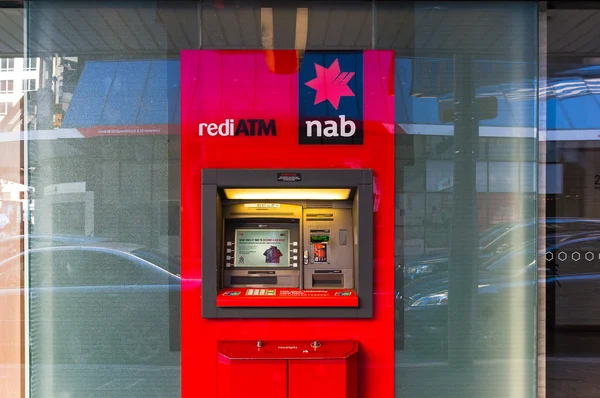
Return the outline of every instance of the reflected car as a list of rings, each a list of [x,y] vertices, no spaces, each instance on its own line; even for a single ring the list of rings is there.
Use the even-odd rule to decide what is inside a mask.
[[[0,261],[0,278],[20,277],[20,267],[27,259],[29,274],[29,286],[28,290],[30,343],[33,364],[149,364],[176,365],[179,360],[179,298],[181,287],[180,264],[177,259],[159,251],[138,245],[109,242],[88,242],[84,243],[33,248]],[[0,294],[22,294],[5,289]]]
[[[495,224],[480,234],[479,249],[480,262],[496,257],[522,243],[526,239],[535,236],[540,224],[536,224],[533,220],[519,222]],[[448,270],[448,250],[437,250],[434,253],[408,257],[404,264],[397,265],[396,272],[403,274],[407,282]],[[542,221],[548,234],[553,236],[558,240],[562,240],[578,234],[600,233],[600,220],[596,219],[566,218],[549,218]]]
[[[0,239],[0,262],[8,258],[18,254],[22,251],[21,245],[28,243],[30,249],[45,247],[91,244],[103,242],[110,242],[112,239],[101,237],[95,237],[76,235],[59,235],[29,234],[28,236],[22,235],[11,235]]]
[[[598,286],[600,279],[600,234],[587,234],[559,240],[552,236],[548,237],[545,250],[536,254],[537,242],[532,240],[499,256],[480,262],[477,272],[475,300],[469,303],[476,309],[472,325],[473,341],[481,348],[495,349],[501,351],[519,332],[524,338],[533,336],[533,325],[524,320],[536,320],[535,307],[537,277],[536,265],[547,273],[545,284],[556,284],[559,298],[561,288],[569,287],[567,294],[580,291],[585,286]],[[397,328],[401,333],[396,339],[404,339],[405,350],[420,351],[433,350],[441,353],[446,351],[448,339],[448,306],[453,297],[449,295],[449,274],[447,270],[436,274],[423,277],[405,284],[404,290],[396,295],[396,317],[402,324]],[[563,299],[568,301],[573,298],[563,294]],[[587,313],[594,310],[592,302]],[[510,312],[519,311],[524,314],[516,314]]]

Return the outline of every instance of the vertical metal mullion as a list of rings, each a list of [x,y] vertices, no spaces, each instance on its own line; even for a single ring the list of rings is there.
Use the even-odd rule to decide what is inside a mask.
[[[547,1],[538,2],[538,77],[537,92],[538,158],[536,163],[537,167],[537,212],[538,220],[546,218],[546,157],[547,153],[546,138],[546,105],[545,98],[540,98],[540,93],[547,93]],[[536,263],[538,271],[537,276],[538,281],[537,286],[536,307],[537,311],[536,332],[536,361],[537,365],[536,372],[536,397],[541,398],[546,398],[546,348],[547,340],[546,336],[547,324],[546,313],[547,309],[546,302],[546,266]],[[545,223],[538,223],[538,247],[537,253],[546,253],[546,238]],[[545,255],[542,259],[539,255],[537,261],[545,261]]]
[[[372,7],[372,20],[371,39],[372,43],[371,44],[371,48],[374,49],[376,48],[376,35],[377,31],[376,26],[377,18],[376,9],[376,5],[374,0],[371,1]]]
[[[202,22],[202,4],[201,0],[197,0],[197,24],[198,34],[197,41],[198,39],[197,45],[197,49],[201,49],[203,47]]]
[[[22,257],[23,265],[23,309],[22,309],[24,325],[22,338],[24,347],[22,384],[23,388],[23,396],[27,398],[31,396],[31,382],[30,377],[31,373],[30,326],[30,314],[29,310],[30,306],[29,294],[30,290],[30,267],[28,254]],[[27,123],[29,99],[29,96],[24,96],[23,105],[23,136],[22,140],[23,182],[24,187],[29,187],[30,183],[29,168],[29,123]],[[29,248],[30,212],[31,192],[28,188],[24,194],[25,214],[24,236],[23,243],[25,254]],[[23,6],[23,55],[24,59],[29,58],[28,33],[28,21],[30,2],[25,2]],[[40,57],[40,71],[41,69],[42,60]]]
[[[454,178],[451,229],[450,238],[448,296],[448,362],[451,367],[471,367],[473,359],[472,337],[476,306],[477,284],[478,245],[479,239],[477,225],[476,163],[479,135],[479,121],[476,113],[475,98],[474,59],[470,55],[457,53],[454,58],[455,69],[454,132]]]

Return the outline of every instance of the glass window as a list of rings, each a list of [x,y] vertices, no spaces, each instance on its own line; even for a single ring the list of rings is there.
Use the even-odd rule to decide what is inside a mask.
[[[544,258],[547,268],[552,270],[550,282],[556,284],[553,286],[555,293],[553,303],[555,327],[589,327],[596,324],[595,312],[597,307],[593,298],[598,294],[598,283],[600,279],[600,231],[596,229],[595,233],[572,235],[563,239],[559,242],[548,242]],[[575,306],[577,311],[572,310]]]
[[[489,162],[489,192],[519,192],[519,164],[514,162]]]
[[[429,192],[438,192],[452,190],[453,184],[453,161],[447,161],[427,160],[426,177],[426,190]]]
[[[26,71],[30,71],[37,70],[38,66],[38,59],[36,58],[26,58],[24,61],[24,70]]]
[[[563,177],[564,171],[563,164],[559,163],[543,163],[539,164],[540,172],[539,170],[540,176],[539,181],[541,185],[539,189],[548,194],[563,194],[563,184],[564,182]]]
[[[72,378],[68,381],[63,381],[57,389],[76,388],[77,378],[85,376],[84,365],[94,367],[117,362],[126,365],[146,366],[154,362],[173,365],[177,363],[177,354],[169,351],[169,330],[159,325],[169,320],[168,296],[170,287],[166,273],[127,254],[123,247],[106,244],[98,247],[80,247],[48,248],[30,253],[29,259],[32,270],[32,282],[37,289],[32,291],[31,311],[34,315],[51,309],[55,315],[51,317],[37,316],[31,318],[31,328],[33,335],[43,337],[46,344],[32,347],[32,378],[35,392],[38,388],[38,384],[47,385],[51,376],[44,368],[42,362],[50,360],[54,363],[76,363],[80,365],[68,371]],[[125,366],[120,376],[125,379],[132,377]],[[50,328],[56,333],[44,334],[46,328]],[[54,370],[55,375],[61,371]]]
[[[187,39],[198,38],[197,5],[178,3],[165,7],[157,3],[127,1],[81,8],[82,3],[26,3],[28,53],[23,55],[23,64],[15,81],[26,91],[37,91],[27,102],[26,116],[15,129],[20,132],[28,125],[26,184],[31,187],[28,226],[31,252],[29,258],[30,371],[27,377],[32,397],[96,395],[101,396],[140,396],[181,397],[180,301],[179,226],[178,184],[179,178],[179,50],[199,47]]]
[[[12,58],[3,58],[1,59],[0,60],[0,71],[13,71],[14,69],[14,59]]]
[[[197,289],[181,290],[181,229],[180,142],[181,50],[266,50],[271,70],[290,75],[297,69],[273,57],[272,49],[296,49],[302,60],[306,50],[347,51],[378,49],[394,51],[394,66],[384,82],[396,116],[395,126],[384,126],[395,136],[394,193],[395,208],[394,267],[377,260],[375,283],[378,303],[394,304],[394,330],[372,331],[389,350],[360,353],[360,372],[388,375],[390,386],[362,385],[392,392],[398,397],[523,397],[535,395],[535,242],[537,226],[537,161],[538,5],[534,2],[391,2],[379,1],[265,3],[203,0],[198,2],[23,2],[0,11],[0,96],[0,116],[0,137],[0,289],[25,293],[27,297],[1,297],[0,314],[2,356],[8,340],[16,347],[12,396],[24,396],[23,384],[32,398],[89,396],[179,397],[198,381],[197,395],[214,398],[216,382],[181,364],[194,364],[194,355],[181,353],[181,298],[196,294]],[[554,85],[548,123],[560,130],[584,126],[588,135],[599,129],[593,124],[598,104],[579,97],[594,92],[594,70],[575,71]],[[549,174],[564,181],[546,184],[564,207],[594,215],[593,200],[574,198],[581,189],[593,198],[594,155],[557,147]],[[583,275],[595,275],[591,263],[566,264],[558,277],[566,288],[556,294],[559,325],[578,325],[598,312],[593,303],[598,291],[592,284],[579,284]],[[595,226],[566,226],[557,221],[548,225],[558,246],[575,235],[592,232]],[[214,339],[206,350],[191,340],[212,333],[211,328],[185,333],[187,348],[214,355]],[[259,329],[229,329],[217,338],[255,338]],[[221,80],[209,75],[203,85],[237,84],[237,77],[226,69]],[[22,87],[28,108],[13,114],[11,103],[19,107]],[[222,103],[216,88],[201,103]],[[577,316],[567,313],[568,302],[584,309]],[[201,322],[198,311],[183,323]],[[593,20],[578,19],[593,33]],[[357,328],[346,335],[358,336],[369,328]],[[263,322],[291,325],[288,319]],[[350,159],[360,148],[347,148]],[[373,317],[393,315],[378,310]],[[580,133],[552,132],[566,137]],[[6,333],[6,319],[15,326]]]
[[[14,81],[12,80],[0,80],[0,94],[12,94],[14,91]]]
[[[376,48],[393,48],[397,51],[395,85],[396,116],[403,133],[413,136],[413,148],[404,147],[403,159],[409,159],[408,150],[414,151],[414,162],[396,162],[396,195],[425,193],[425,208],[404,206],[404,213],[396,212],[396,223],[404,240],[396,244],[396,288],[395,357],[396,395],[409,397],[534,396],[536,389],[535,344],[536,340],[535,311],[536,240],[538,223],[530,202],[536,202],[537,180],[535,164],[537,157],[536,122],[537,30],[537,5],[533,3],[513,3],[507,8],[488,2],[416,2],[404,3],[376,2]],[[409,226],[407,221],[423,215],[423,226]],[[414,176],[422,176],[424,184],[411,186]],[[411,141],[403,137],[397,139],[397,146]],[[513,378],[515,366],[519,368],[519,379]],[[494,367],[491,363],[512,363]]]
[[[594,344],[588,343],[587,337],[596,334],[582,331],[596,330],[600,322],[600,312],[597,298],[599,291],[598,266],[600,262],[598,241],[595,237],[599,232],[600,213],[597,205],[600,183],[598,168],[598,138],[597,130],[600,125],[598,94],[598,75],[600,60],[592,56],[599,39],[590,29],[597,11],[579,4],[569,3],[552,9],[554,4],[542,14],[540,21],[547,21],[547,26],[541,25],[547,32],[547,49],[544,62],[547,66],[548,83],[539,98],[544,100],[545,107],[540,109],[540,121],[546,124],[541,145],[539,171],[541,197],[538,210],[545,218],[546,252],[540,255],[548,271],[544,290],[539,298],[546,313],[541,314],[546,326],[540,333],[545,342],[546,355],[546,374],[549,386],[548,395],[557,395],[574,387],[575,383],[563,376],[570,371],[572,363],[582,362],[591,356],[597,356]],[[581,393],[585,394],[598,387],[598,382],[592,369],[584,367],[578,373],[577,379],[588,381],[581,384]],[[568,61],[561,56],[565,51],[577,53],[577,57]],[[569,363],[555,363],[555,358],[569,357]],[[567,26],[573,26],[573,34],[565,34]]]
[[[454,184],[453,177],[454,179],[454,161],[432,160],[427,160],[427,167],[426,171],[427,175],[426,188],[427,192],[451,192]],[[478,161],[475,166],[476,168],[476,186],[477,192],[488,192],[488,163]]]
[[[510,275],[517,275],[523,272],[527,272],[531,274],[535,268],[535,244],[533,240],[527,245],[519,244],[517,249],[511,248],[504,254],[495,256],[483,264],[483,269],[494,273]]]
[[[23,91],[27,92],[28,91],[35,91],[36,89],[36,80],[34,79],[26,79],[24,80],[23,81]]]
[[[480,242],[480,249],[493,255],[499,254],[505,252],[509,249],[522,245],[522,242],[515,239],[515,236],[522,236],[526,238],[528,237],[535,236],[537,225],[532,219],[530,222],[500,223],[502,227],[487,234]]]
[[[70,282],[73,286],[96,286],[100,287],[155,284],[159,284],[161,276],[166,280],[167,272],[149,262],[141,261],[127,250],[113,248],[108,243],[96,249],[74,250],[68,253],[69,262],[68,274]]]
[[[519,191],[524,192],[531,193],[536,192],[537,188],[536,184],[537,182],[537,164],[533,162],[521,162],[519,165]]]
[[[520,160],[521,146],[528,144],[527,140],[523,140],[512,138],[490,138],[488,143],[489,159],[499,161],[513,161]],[[530,150],[529,154],[532,152],[533,148],[528,146]]]
[[[397,187],[400,182],[404,188],[403,191],[406,192],[425,192],[425,184],[426,172],[423,166],[416,166],[417,163],[423,163],[414,161],[413,165],[408,165],[404,166],[402,174],[396,174]]]
[[[139,248],[141,249],[136,249],[130,252],[132,255],[140,258],[166,271],[173,272],[179,275],[180,273],[180,265],[179,261],[176,257],[154,249],[148,248]]]

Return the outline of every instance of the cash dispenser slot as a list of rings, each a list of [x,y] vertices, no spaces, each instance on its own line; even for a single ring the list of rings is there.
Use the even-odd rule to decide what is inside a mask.
[[[234,286],[250,286],[277,285],[278,279],[275,271],[248,271],[248,275],[236,276],[231,276],[231,284]]]
[[[260,276],[231,276],[231,285],[234,286],[259,285],[277,285],[277,276]]]
[[[312,284],[313,288],[343,288],[344,284],[344,276],[341,271],[337,270],[315,270],[312,276]]]

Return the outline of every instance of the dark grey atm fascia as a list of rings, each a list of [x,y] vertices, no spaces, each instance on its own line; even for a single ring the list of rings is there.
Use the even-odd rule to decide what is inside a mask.
[[[203,169],[202,174],[201,200],[202,224],[202,313],[203,318],[368,318],[373,317],[373,175],[371,170],[364,169]],[[352,188],[357,199],[357,220],[359,233],[358,242],[358,260],[359,268],[355,276],[359,304],[359,308],[333,307],[247,307],[241,308],[217,307],[216,302],[218,291],[218,262],[219,240],[217,236],[219,217],[218,207],[221,203],[220,192],[221,188]],[[302,181],[294,182],[281,182],[276,179],[279,173],[299,173]]]
[[[372,171],[367,169],[299,169],[295,170],[267,169],[204,169],[202,173],[202,185],[216,185],[220,188],[352,188],[361,185],[372,185]],[[282,182],[277,180],[278,174],[299,174],[302,180],[298,182]]]

